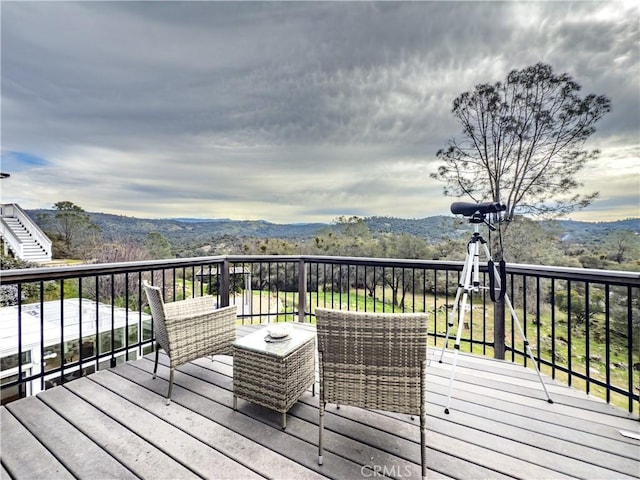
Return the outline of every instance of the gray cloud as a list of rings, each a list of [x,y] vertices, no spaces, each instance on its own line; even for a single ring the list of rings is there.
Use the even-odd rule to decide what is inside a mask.
[[[12,167],[7,152],[19,152],[45,159],[46,165],[31,165],[3,182],[3,201],[20,201],[26,208],[47,207],[60,200],[70,200],[87,209],[132,215],[261,218],[274,221],[329,221],[334,213],[415,217],[448,213],[449,199],[442,197],[442,186],[428,177],[435,168],[435,152],[460,131],[450,113],[453,98],[477,84],[502,80],[508,71],[542,61],[552,64],[556,72],[570,72],[586,92],[610,95],[614,107],[588,146],[603,149],[601,166],[614,159],[630,165],[624,176],[602,184],[601,175],[585,178],[585,190],[590,191],[616,183],[618,191],[580,215],[592,219],[606,215],[638,215],[637,187],[640,116],[638,25],[639,11],[634,3],[550,2],[2,2],[2,134],[3,168]]]

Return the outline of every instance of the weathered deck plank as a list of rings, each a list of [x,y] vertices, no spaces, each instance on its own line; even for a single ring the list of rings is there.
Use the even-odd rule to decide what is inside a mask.
[[[629,442],[623,439],[618,429],[612,426],[593,422],[589,422],[566,415],[560,415],[552,411],[552,408],[538,408],[521,406],[513,403],[481,395],[472,395],[465,391],[465,400],[457,399],[457,409],[445,418],[451,421],[466,423],[463,418],[465,414],[484,419],[495,424],[493,428],[504,426],[520,429],[524,432],[532,432],[541,434],[550,440],[563,440],[589,448],[597,444],[603,451],[632,458],[637,453],[638,443]],[[435,409],[437,414],[441,414],[443,406],[446,400],[446,390],[444,386],[436,386],[432,384],[432,390],[440,389],[439,398],[435,398],[435,392],[431,400],[442,408]],[[462,393],[458,393],[458,397],[462,397]]]
[[[171,406],[164,405],[168,377],[167,358],[162,356],[157,379],[152,378],[153,361],[146,358],[97,373],[1,408],[2,442],[0,479],[77,478],[277,478],[284,479],[419,478],[419,430],[417,420],[404,415],[329,405],[325,419],[325,463],[317,465],[318,397],[307,391],[288,413],[287,430],[280,430],[280,414],[242,400],[237,411],[232,408],[233,358],[201,359],[184,366],[176,373]],[[640,422],[630,414],[545,378],[553,403],[548,404],[535,371],[514,364],[459,354],[449,416],[444,413],[453,353],[446,351],[443,364],[438,363],[439,350],[429,349],[433,358],[428,373],[427,461],[429,478],[438,479],[556,479],[560,478],[609,479],[640,478],[640,441],[620,435],[621,429],[640,433]],[[253,330],[254,326],[238,327],[239,337]]]
[[[261,448],[258,444],[248,441],[246,437],[238,434],[223,425],[234,423],[237,419],[232,409],[215,404],[200,395],[174,388],[175,396],[170,407],[157,403],[157,394],[112,372],[103,372],[92,379],[100,385],[125,398],[154,418],[160,418],[174,429],[184,432],[198,442],[207,445],[222,458],[231,459],[238,464],[248,466],[262,476],[270,476],[272,471],[277,472],[276,477],[283,478],[320,478],[296,463],[288,461],[285,457],[272,450]],[[226,465],[215,466],[211,457],[203,459],[203,466],[204,476],[210,476],[211,472],[228,472],[228,478],[249,478],[251,472],[233,472]],[[141,382],[154,384],[161,387],[159,393],[164,391],[167,386],[165,382],[152,379],[147,373],[146,378],[140,378]],[[213,410],[217,411],[222,419],[220,422],[212,421],[207,414]],[[172,444],[176,441],[175,433],[161,440]],[[187,452],[184,462],[192,462],[193,453]],[[259,425],[252,425],[253,431],[249,433],[254,435],[264,433],[256,431]],[[125,364],[126,369],[133,375],[137,373]],[[133,418],[132,425],[136,423]]]
[[[352,478],[360,476],[360,465],[350,461],[342,456],[328,454],[325,458],[325,465],[317,466],[317,447],[308,441],[293,434],[299,427],[300,420],[296,416],[290,415],[287,424],[287,429],[283,432],[280,427],[280,414],[247,402],[240,402],[238,412],[232,410],[231,378],[224,376],[222,382],[227,384],[230,389],[215,388],[217,378],[222,376],[214,370],[190,365],[175,375],[173,401],[201,414],[212,420],[227,426],[244,437],[250,439],[263,449],[279,453],[294,462],[330,478]],[[114,373],[125,374],[151,390],[160,393],[166,391],[168,371],[163,365],[158,370],[158,377],[154,381],[149,374],[153,364],[149,361],[124,366],[120,369],[116,369]],[[224,364],[203,359],[198,361],[227,369]],[[205,380],[185,373],[195,369],[204,376]]]
[[[58,415],[37,397],[28,397],[9,404],[7,408],[42,444],[74,477],[81,478],[137,479],[137,477],[87,436],[75,428]],[[40,478],[52,478],[48,475]],[[8,465],[3,458],[3,465]]]
[[[334,466],[327,456],[324,464],[321,468],[317,464],[317,448],[318,426],[317,396],[313,398],[309,390],[290,411],[286,433],[294,436],[307,444],[305,448],[311,452],[308,466],[334,478],[351,478],[361,475],[361,466],[371,464],[371,459],[375,458],[379,465],[386,465],[392,469],[395,464],[397,470],[413,471],[414,475],[419,475],[419,468],[417,463],[410,465],[406,461],[373,446],[367,446],[348,435],[339,435],[339,445],[335,448],[327,447],[327,451],[351,461],[350,468],[357,464],[357,471],[332,472]],[[266,421],[271,428],[278,429],[280,424],[280,417],[275,413],[247,402],[242,402],[239,406],[239,412],[258,421]],[[210,374],[209,369],[213,368],[209,362],[204,361],[199,365],[188,368],[189,374],[208,382],[216,381],[211,378],[207,378]],[[415,450],[415,463],[419,458],[419,448],[417,443],[412,445],[404,439],[399,439],[409,445],[409,450]],[[331,434],[327,433],[328,446],[332,438]],[[231,389],[224,395],[230,399]],[[223,364],[216,362],[217,367],[225,368]],[[433,478],[442,478],[442,476],[435,477],[437,472],[433,472]],[[375,435],[382,435],[382,432],[374,431]],[[307,402],[311,403],[313,407],[308,406]],[[326,432],[331,432],[329,426]]]
[[[7,469],[11,471],[13,475],[22,478],[54,478],[62,480],[73,480],[73,476],[9,411],[3,407],[0,411],[0,421],[2,436],[0,455],[2,459],[2,479],[8,479],[12,478]]]
[[[393,465],[402,465],[395,470],[407,468],[415,477],[419,476],[419,432],[417,420],[411,421],[408,416],[398,419],[389,418],[383,413],[373,412],[344,406],[339,409],[329,405],[325,419],[326,441],[325,450],[347,455],[350,449],[346,448],[343,439],[358,438],[361,451],[364,443],[373,449],[351,460],[364,464],[372,458],[376,459],[377,465],[385,465],[393,469]],[[469,475],[477,476],[480,468],[488,478],[500,478],[502,474],[496,467],[496,454],[503,469],[516,471],[520,470],[530,478],[544,478],[553,475],[560,477],[559,473],[523,462],[516,457],[505,456],[478,445],[471,449],[468,440],[457,438],[448,433],[442,433],[429,428],[427,440],[428,458],[433,454],[445,452],[447,462],[456,457],[458,448],[465,452],[464,458],[459,459],[455,472],[468,471]],[[313,425],[308,437],[316,448],[317,442],[317,399],[310,396],[303,396],[300,402],[291,410],[290,415],[300,416],[300,403],[304,403],[313,407],[313,411],[307,418]],[[208,361],[200,364],[205,368],[213,368]],[[471,464],[471,471],[464,465],[464,461]],[[278,419],[275,415],[272,421],[276,426]],[[337,442],[336,447],[331,446],[333,441]],[[199,374],[192,370],[191,374]],[[406,464],[408,460],[412,465]]]
[[[162,428],[157,426],[159,419],[145,418],[143,412],[115,398],[103,389],[94,387],[95,383],[83,377],[76,382],[69,383],[65,389],[52,389],[39,396],[44,402],[77,428],[89,436],[101,447],[138,476],[144,478],[170,479],[175,478],[199,478],[196,474],[172,458],[168,449],[163,451],[155,446],[153,440],[145,439],[145,435],[132,429],[130,424],[143,426],[147,430],[155,429],[152,435],[158,439],[162,438]],[[105,414],[100,408],[108,409],[109,415]]]

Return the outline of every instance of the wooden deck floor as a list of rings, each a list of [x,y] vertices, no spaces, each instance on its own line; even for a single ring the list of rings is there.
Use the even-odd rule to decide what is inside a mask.
[[[1,408],[1,478],[34,479],[74,478],[89,479],[140,478],[156,479],[219,478],[241,479],[260,478],[289,479],[326,478],[342,479],[375,478],[420,479],[418,421],[407,416],[329,405],[325,420],[325,465],[317,466],[317,399],[309,390],[289,412],[287,430],[281,431],[279,414],[241,400],[237,413],[232,410],[232,357],[216,357],[215,363],[205,358],[182,367],[176,376],[172,405],[164,405],[169,370],[161,365],[157,379],[151,379],[152,359],[146,358],[85,377],[10,404]],[[444,363],[432,362],[429,371],[427,437],[429,478],[615,479],[640,478],[640,441],[623,435],[620,430],[640,434],[640,422],[628,413],[548,380],[547,384],[554,403],[548,404],[535,372],[508,363],[460,354],[449,416],[444,411],[452,354],[447,353]],[[253,327],[239,327],[238,335],[246,334]]]

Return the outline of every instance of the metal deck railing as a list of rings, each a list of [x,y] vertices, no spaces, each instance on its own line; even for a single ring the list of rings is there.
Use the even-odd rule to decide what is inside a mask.
[[[323,256],[247,256],[222,256],[2,271],[3,309],[0,319],[1,339],[0,351],[3,403],[31,394],[103,368],[137,358],[153,350],[153,326],[141,285],[143,278],[163,287],[166,301],[212,294],[220,305],[237,304],[239,322],[245,324],[285,321],[313,322],[316,306],[368,311],[425,311],[432,314],[429,330],[434,346],[442,346],[463,266],[462,262]],[[507,291],[540,369],[554,378],[637,413],[640,381],[640,273],[529,265],[507,264]],[[523,342],[508,311],[505,319],[484,290],[471,295],[461,337],[460,350],[509,360],[530,367]],[[487,284],[486,265],[481,265],[481,284]],[[495,339],[495,331],[505,331],[505,342]]]

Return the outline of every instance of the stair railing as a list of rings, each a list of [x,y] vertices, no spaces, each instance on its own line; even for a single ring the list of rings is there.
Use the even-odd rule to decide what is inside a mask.
[[[22,242],[13,232],[9,225],[5,224],[4,217],[0,219],[0,231],[1,235],[4,240],[5,244],[4,246],[6,255],[6,251],[7,247],[10,247],[18,258],[24,258],[24,251]]]
[[[18,204],[3,204],[1,210],[2,218],[11,217],[18,219],[23,226],[24,226],[34,239],[43,249],[46,256],[50,259],[52,258],[52,242],[46,235]],[[10,235],[6,232],[11,231],[3,220],[2,225],[3,235],[11,245],[10,237],[17,240],[16,248],[22,248],[22,243],[14,236],[12,231]],[[23,257],[23,251],[20,249],[20,256]]]

